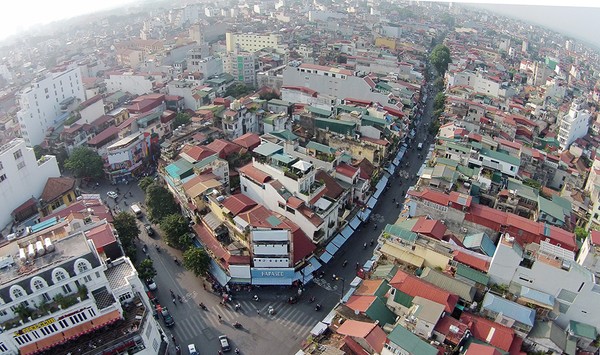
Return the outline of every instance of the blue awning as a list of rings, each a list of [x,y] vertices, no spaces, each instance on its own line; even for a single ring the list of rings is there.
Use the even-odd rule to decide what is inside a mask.
[[[339,234],[329,243],[336,245],[338,248],[342,246],[346,240],[341,234]]]
[[[373,196],[368,200],[367,205],[370,209],[373,209],[375,206],[377,202],[377,197]]]
[[[318,270],[322,265],[319,261],[315,256],[312,256],[308,261],[308,262],[307,266],[303,269],[304,274],[306,275],[311,273],[314,271]]]
[[[326,264],[327,263],[333,258],[332,254],[331,254],[326,251],[319,257],[319,258],[322,262]]]
[[[357,288],[351,287],[350,288],[343,296],[341,300],[342,303],[347,303],[350,297],[355,293],[356,289]]]
[[[229,281],[231,277],[227,275],[223,269],[212,259],[210,261],[209,267],[209,271],[221,286],[225,286]]]
[[[379,197],[383,191],[383,189],[379,190],[377,190],[373,193],[372,197],[378,199],[376,198],[380,198]]]
[[[354,217],[349,224],[350,227],[355,230],[358,228],[361,222],[360,217],[359,219],[358,215]]]
[[[383,175],[379,181],[376,186],[376,190],[383,190],[385,187],[388,181],[388,177],[385,175]]]
[[[350,226],[346,226],[342,231],[341,234],[342,234],[344,239],[346,240],[352,235],[354,231],[353,230]]]
[[[339,248],[340,247],[330,242],[326,247],[325,249],[329,254],[334,255],[338,250]]]
[[[290,285],[294,282],[293,277],[289,277],[291,278],[279,278],[275,279],[267,278],[253,278],[252,280],[252,284],[255,285]]]
[[[362,221],[366,221],[369,217],[372,211],[370,208],[368,208],[366,209],[361,211],[357,214],[358,216]]]

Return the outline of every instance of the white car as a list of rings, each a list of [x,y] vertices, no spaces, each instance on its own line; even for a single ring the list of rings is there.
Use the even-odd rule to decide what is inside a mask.
[[[188,346],[188,350],[190,355],[199,355],[199,353],[197,352],[194,344],[189,344]]]
[[[153,291],[157,289],[157,286],[155,282],[152,278],[148,279],[147,278],[146,283],[147,285],[149,290]]]
[[[223,352],[227,352],[231,350],[228,339],[226,335],[220,335],[219,338],[221,349]]]
[[[112,191],[108,191],[107,194],[107,196],[113,199],[115,199],[119,196],[118,195],[116,192]]]

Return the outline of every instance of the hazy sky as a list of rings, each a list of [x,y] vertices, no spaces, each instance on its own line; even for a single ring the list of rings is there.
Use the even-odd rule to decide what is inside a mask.
[[[600,0],[460,0],[455,2],[478,4],[502,4],[500,5],[485,5],[485,8],[501,13],[544,25],[550,28],[588,41],[600,47]],[[1,6],[0,17],[0,40],[27,29],[33,25],[42,24],[124,5],[136,0],[5,0]],[[536,5],[538,6],[525,6],[521,4]],[[450,0],[440,0],[445,3]]]
[[[70,18],[78,15],[92,13],[97,11],[109,9],[120,5],[124,5],[134,0],[4,0],[0,5],[0,40],[27,29],[33,25],[49,23],[58,20]]]

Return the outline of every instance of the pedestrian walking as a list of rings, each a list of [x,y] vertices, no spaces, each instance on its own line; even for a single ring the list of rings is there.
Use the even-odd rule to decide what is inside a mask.
[[[257,315],[260,315],[260,310],[259,309],[255,310],[257,311]]]
[[[222,320],[222,316],[220,315],[218,315],[218,318],[221,323]]]

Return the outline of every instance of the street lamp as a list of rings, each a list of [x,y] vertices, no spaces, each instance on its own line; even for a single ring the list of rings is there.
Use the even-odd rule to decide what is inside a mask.
[[[344,296],[344,292],[345,280],[343,277],[336,276],[336,281],[340,281],[341,279],[342,283],[341,296],[340,301],[342,301]]]

